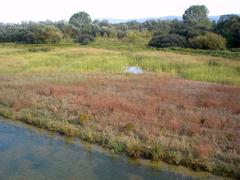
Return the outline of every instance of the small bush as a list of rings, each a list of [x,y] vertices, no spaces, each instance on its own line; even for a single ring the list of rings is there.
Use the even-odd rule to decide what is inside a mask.
[[[222,50],[226,48],[226,41],[222,36],[212,33],[207,33],[204,35],[202,35],[194,37],[189,40],[189,46],[195,49],[199,49],[214,50]]]
[[[182,154],[181,153],[181,152],[174,150],[168,149],[170,150],[165,151],[163,159],[167,162],[172,164],[179,165],[181,162],[183,158]]]
[[[123,132],[129,132],[134,130],[135,128],[135,127],[133,123],[127,123],[123,128]]]
[[[127,146],[127,154],[131,157],[136,158],[140,158],[142,155],[144,151],[143,146],[139,145],[141,144],[135,143],[129,143]]]
[[[166,150],[162,144],[158,143],[153,143],[152,147],[149,149],[150,158],[153,160],[159,160],[163,158],[164,154],[164,153]]]
[[[215,60],[209,60],[208,62],[208,66],[218,66],[220,64]]]
[[[108,145],[108,148],[114,151],[115,152],[122,152],[126,149],[126,145],[124,143],[116,141],[110,141]]]
[[[80,114],[79,119],[79,124],[83,126],[87,124],[86,123],[90,120],[90,116],[87,114]]]
[[[149,46],[161,48],[168,47],[186,47],[187,43],[186,39],[185,38],[185,37],[179,35],[173,34],[170,34],[166,35],[160,35],[152,36],[154,37],[150,40],[149,45]]]
[[[78,43],[83,44],[81,45],[85,45],[89,44],[89,43],[94,41],[95,40],[93,36],[86,34],[82,34],[77,36],[75,41]]]

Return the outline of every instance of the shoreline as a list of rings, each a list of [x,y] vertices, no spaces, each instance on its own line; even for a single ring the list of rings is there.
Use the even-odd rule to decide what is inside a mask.
[[[67,137],[76,138],[87,143],[98,145],[106,150],[108,150],[114,153],[114,154],[118,154],[122,153],[128,157],[132,158],[136,160],[150,160],[154,162],[162,162],[166,163],[170,165],[179,166],[181,166],[190,170],[192,170],[197,173],[203,172],[206,173],[210,173],[221,178],[238,178],[239,176],[237,171],[235,175],[233,172],[228,172],[223,169],[220,170],[222,171],[208,171],[210,170],[204,168],[204,166],[200,166],[203,164],[188,164],[176,163],[172,161],[172,159],[166,160],[168,159],[162,158],[164,159],[151,159],[148,152],[141,149],[141,151],[135,153],[139,154],[138,153],[142,154],[135,157],[131,155],[133,154],[130,154],[124,149],[120,151],[116,151],[115,147],[113,146],[109,146],[112,144],[103,144],[103,142],[107,142],[107,140],[102,139],[102,141],[97,141],[89,138],[87,134],[79,132],[78,130],[72,130],[68,124],[57,124],[59,125],[49,123],[49,124],[40,123],[40,121],[27,119],[23,120],[12,119],[12,116],[8,117],[8,116],[4,117],[4,113],[0,107],[0,116],[4,118],[5,119],[10,119],[11,121],[15,121],[23,123],[31,126],[37,128],[50,132],[57,133],[60,135]],[[111,143],[113,143],[119,143],[117,140],[116,141]],[[126,148],[128,147],[125,144]],[[100,138],[95,138],[98,139]],[[147,155],[149,156],[144,156]]]

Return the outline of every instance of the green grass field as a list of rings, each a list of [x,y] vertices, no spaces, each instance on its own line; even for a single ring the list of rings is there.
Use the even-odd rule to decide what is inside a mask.
[[[75,44],[63,45],[56,46],[36,45],[29,46],[9,44],[3,45],[0,46],[0,63],[1,61],[0,73],[65,73],[69,72],[74,73],[113,73],[124,74],[127,66],[138,66],[142,67],[145,73],[166,74],[192,80],[221,83],[225,84],[240,85],[240,55],[237,59],[234,53],[234,58],[218,57],[208,55],[201,55],[197,53],[185,54],[178,52],[181,50],[174,51],[170,50],[156,51],[158,50],[149,49],[143,45],[134,46],[126,43],[113,41],[107,46],[103,40],[99,40],[100,42],[96,42],[88,46],[79,46]],[[134,47],[134,49],[128,49],[128,46]],[[100,41],[103,44],[102,47]]]

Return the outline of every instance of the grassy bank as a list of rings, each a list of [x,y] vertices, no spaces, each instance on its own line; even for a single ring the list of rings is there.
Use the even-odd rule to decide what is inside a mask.
[[[70,44],[66,46],[30,46],[6,44],[0,46],[0,115],[8,118],[22,121],[33,125],[69,136],[77,137],[90,142],[97,143],[116,152],[123,152],[132,157],[159,160],[178,165],[183,165],[196,170],[204,170],[220,175],[240,178],[240,154],[239,138],[240,126],[240,87],[231,85],[240,85],[239,71],[240,67],[239,60],[202,55],[184,54],[169,52],[157,51],[141,48],[133,50],[111,48],[103,49],[95,44],[95,48],[87,46],[81,47],[75,44]],[[139,66],[144,69],[145,74],[137,76],[126,74],[125,70],[126,66]],[[215,82],[224,84],[205,83],[197,81]]]

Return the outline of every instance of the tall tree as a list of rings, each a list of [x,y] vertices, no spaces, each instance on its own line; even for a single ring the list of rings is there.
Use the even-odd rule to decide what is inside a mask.
[[[90,15],[85,12],[79,12],[74,14],[73,14],[70,19],[69,22],[71,24],[79,28],[85,27],[90,25],[92,22]]]
[[[208,17],[208,14],[209,12],[206,6],[202,5],[192,5],[194,6],[190,6],[185,12],[183,16],[183,22],[186,24],[193,26],[197,26],[199,28],[207,30],[208,29],[211,27],[211,23]]]
[[[236,15],[225,15],[221,16],[217,23],[215,31],[220,34],[227,39],[227,41],[228,47],[239,48],[240,46],[240,16]]]

